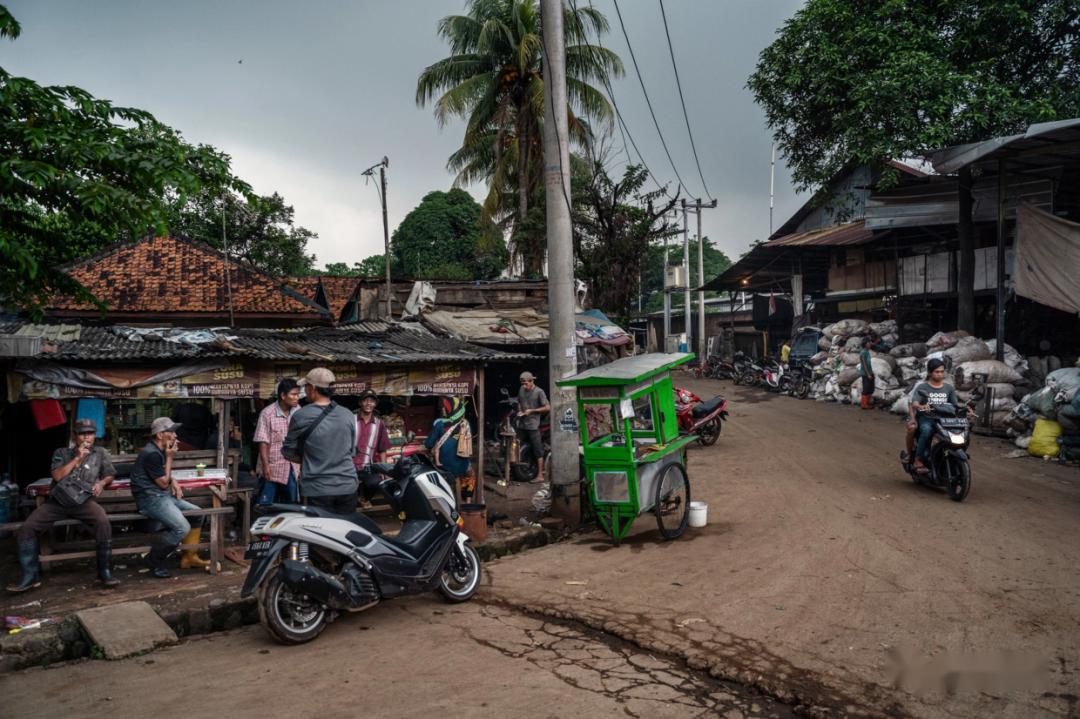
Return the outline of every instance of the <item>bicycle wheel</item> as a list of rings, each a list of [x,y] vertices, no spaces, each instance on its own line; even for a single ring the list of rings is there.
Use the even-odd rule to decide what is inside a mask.
[[[681,464],[673,463],[667,467],[657,483],[655,503],[654,510],[661,535],[666,539],[675,539],[681,536],[687,527],[690,499],[690,488],[685,470]]]

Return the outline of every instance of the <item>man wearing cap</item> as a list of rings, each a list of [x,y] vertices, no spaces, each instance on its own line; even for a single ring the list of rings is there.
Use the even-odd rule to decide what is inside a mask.
[[[132,493],[140,513],[163,524],[166,529],[154,543],[145,559],[154,576],[165,579],[171,576],[164,562],[182,545],[198,545],[201,536],[202,518],[193,518],[194,525],[183,515],[183,511],[199,509],[196,505],[183,500],[183,491],[172,475],[172,462],[178,447],[176,432],[181,426],[167,417],[159,417],[150,425],[151,439],[137,457],[130,476]],[[210,563],[199,558],[195,549],[188,549],[183,554],[180,564],[181,568],[207,568]]]
[[[534,482],[542,482],[545,475],[545,458],[541,433],[539,429],[541,416],[548,413],[550,409],[549,401],[544,391],[535,385],[535,377],[531,372],[527,371],[520,374],[521,387],[518,396],[518,418],[517,430],[519,441],[530,446],[534,457],[538,459],[538,475],[530,481]]]
[[[113,480],[116,472],[108,451],[101,447],[94,447],[97,429],[94,420],[82,419],[74,423],[72,445],[55,450],[51,464],[52,488],[62,481],[73,485],[82,492],[66,493],[64,503],[51,492],[49,498],[33,512],[16,532],[19,559],[23,572],[22,581],[7,587],[8,592],[19,593],[41,585],[38,537],[57,521],[65,519],[75,519],[93,527],[97,546],[96,556],[99,580],[108,589],[120,584],[111,574],[111,525],[103,508],[94,500]]]
[[[386,462],[386,453],[391,445],[387,429],[385,425],[375,412],[378,396],[372,389],[367,388],[360,394],[360,407],[357,413],[357,452],[353,459],[359,482],[364,491],[366,500],[370,501],[378,484],[378,477],[370,471],[370,464],[374,462]]]
[[[300,382],[310,403],[295,413],[290,420],[288,433],[282,445],[281,453],[287,460],[301,463],[301,490],[305,504],[346,516],[355,513],[357,506],[358,477],[353,459],[357,449],[357,420],[350,411],[332,401],[332,388],[336,378],[328,368],[312,369]]]

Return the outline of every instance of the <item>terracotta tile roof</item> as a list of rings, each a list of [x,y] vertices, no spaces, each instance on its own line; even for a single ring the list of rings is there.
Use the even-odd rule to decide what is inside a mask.
[[[319,286],[319,276],[294,276],[285,278],[284,282],[290,287],[294,289],[306,299],[316,302],[316,297]]]
[[[317,316],[323,313],[321,308],[301,293],[245,263],[227,259],[223,254],[206,244],[181,238],[155,237],[113,247],[65,268],[68,273],[108,306],[109,312],[158,314],[185,313],[228,314],[229,307],[224,268],[229,267],[233,310],[236,314],[267,314]],[[51,301],[48,309],[56,311],[93,311],[95,305],[77,302],[74,298],[61,296]]]
[[[336,321],[340,318],[341,312],[358,287],[360,278],[353,276],[332,276],[326,275],[319,278],[331,317]]]

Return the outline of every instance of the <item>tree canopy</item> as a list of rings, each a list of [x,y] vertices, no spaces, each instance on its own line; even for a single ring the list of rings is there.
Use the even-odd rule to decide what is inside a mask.
[[[126,237],[135,238],[166,224],[166,197],[186,198],[206,189],[248,191],[248,187],[230,174],[230,157],[206,145],[193,145],[144,110],[117,106],[73,86],[43,86],[27,78],[14,76],[0,68],[0,300],[40,314],[47,297],[54,291],[74,292],[85,299],[92,299],[57,267]],[[0,37],[15,39],[21,30],[5,6],[0,5]]]
[[[341,276],[384,277],[385,273],[385,255],[379,254],[367,257],[351,266],[344,262],[327,263],[321,274]],[[399,274],[394,272],[393,257],[391,257],[392,273]]]
[[[665,220],[665,216],[675,204],[675,200],[664,197],[662,189],[647,194],[641,191],[648,175],[642,166],[627,166],[619,180],[612,179],[601,161],[574,161],[572,195],[575,256],[578,264],[577,276],[588,284],[593,304],[621,321],[636,313],[638,297],[642,287],[650,249],[679,231]]]
[[[885,185],[895,178],[895,171],[883,162],[940,147],[971,142],[1020,131],[1031,123],[1080,116],[1080,4],[1073,0],[889,0],[881,3],[862,0],[809,0],[780,30],[778,38],[761,53],[757,67],[748,82],[801,189],[813,189],[824,184],[848,163],[867,164],[882,171]]]
[[[391,237],[392,271],[408,278],[469,280],[495,278],[506,265],[506,248],[501,239],[484,238],[481,231],[481,207],[466,191],[454,187],[447,192],[439,191],[430,192],[402,221]]]
[[[438,23],[438,34],[450,44],[451,55],[426,68],[417,79],[416,104],[432,103],[440,126],[456,116],[467,121],[461,148],[450,157],[447,168],[456,173],[458,186],[484,180],[490,187],[483,206],[484,229],[489,236],[525,220],[531,205],[542,192],[544,94],[542,68],[541,15],[537,0],[469,0],[464,14],[445,17]],[[613,111],[606,97],[591,83],[624,73],[621,61],[615,53],[589,42],[589,36],[598,36],[609,29],[605,17],[592,7],[564,9],[567,87],[570,140],[581,146],[589,142],[589,120],[612,124]],[[543,262],[545,246],[533,244],[513,249],[523,259],[526,273],[536,274]]]
[[[187,198],[175,198],[167,207],[166,225],[170,232],[206,242],[219,249],[227,249],[230,256],[244,260],[265,272],[277,277],[312,274],[316,257],[307,252],[307,243],[318,236],[315,232],[294,225],[294,211],[277,192],[267,197],[250,194],[242,196],[232,192],[221,193],[205,190]]]

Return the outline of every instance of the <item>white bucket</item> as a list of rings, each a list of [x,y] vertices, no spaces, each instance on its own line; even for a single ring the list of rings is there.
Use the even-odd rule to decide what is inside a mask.
[[[689,512],[688,523],[690,527],[698,528],[705,527],[707,523],[707,515],[708,507],[707,503],[699,501],[692,501],[689,506]]]

